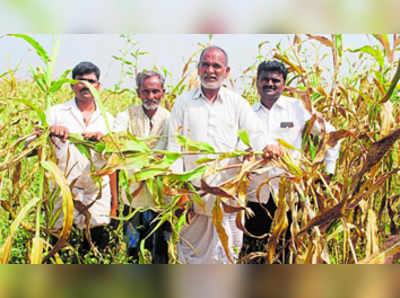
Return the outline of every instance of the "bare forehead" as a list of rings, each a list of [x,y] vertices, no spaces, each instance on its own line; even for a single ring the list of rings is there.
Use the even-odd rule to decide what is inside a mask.
[[[221,63],[225,65],[225,55],[220,49],[216,48],[211,48],[206,51],[201,58],[201,60],[200,62],[206,61],[208,62],[213,61]]]
[[[144,80],[142,84],[142,88],[162,88],[162,83],[159,77],[155,75],[150,77],[149,77]]]

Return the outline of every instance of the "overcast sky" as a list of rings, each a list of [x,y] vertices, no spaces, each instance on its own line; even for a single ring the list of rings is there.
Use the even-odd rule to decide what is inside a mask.
[[[52,40],[60,38],[61,42],[59,54],[56,61],[54,77],[59,77],[66,69],[70,69],[81,61],[91,61],[98,65],[102,72],[101,80],[105,88],[113,88],[120,78],[120,63],[111,57],[114,55],[121,56],[121,52],[126,46],[125,40],[121,38],[119,34],[69,34],[53,35],[46,34],[42,35],[33,35],[50,54],[52,47]],[[176,83],[180,79],[184,64],[196,50],[200,49],[199,43],[206,44],[209,40],[209,35],[161,34],[139,34],[132,36],[137,43],[137,47],[149,53],[140,57],[139,62],[139,69],[151,68],[155,65],[161,70],[164,66],[172,75],[172,83]],[[249,34],[238,34],[236,35],[213,35],[212,43],[222,47],[228,52],[232,77],[235,81],[246,68],[253,64],[258,53],[258,45],[264,41],[269,41],[263,48],[263,53],[268,59],[272,49],[277,43],[281,42],[281,48],[288,48],[294,35],[276,34],[253,35]],[[0,39],[0,74],[19,65],[16,76],[21,79],[27,79],[31,77],[30,66],[39,66],[43,65],[34,50],[24,40],[7,36]],[[373,42],[364,35],[343,35],[344,48],[355,48]],[[134,88],[134,82],[127,79],[122,87]],[[321,51],[328,49],[316,43]],[[305,39],[304,34],[301,39]]]

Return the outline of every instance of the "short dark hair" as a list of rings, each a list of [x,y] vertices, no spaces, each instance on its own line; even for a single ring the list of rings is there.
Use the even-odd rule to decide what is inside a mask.
[[[83,61],[85,62],[81,62],[74,67],[72,71],[72,79],[75,79],[77,75],[78,76],[81,76],[86,74],[95,73],[97,80],[99,80],[100,76],[100,70],[96,65],[91,62],[89,62]]]
[[[225,60],[225,66],[228,66],[228,56],[225,50],[220,47],[212,45],[213,46],[209,46],[204,49],[203,50],[200,55],[200,57],[199,61],[200,63],[202,59],[206,52],[210,50],[215,49],[220,51],[224,54]]]
[[[137,89],[140,89],[144,81],[148,78],[155,76],[159,78],[161,82],[161,87],[164,89],[165,78],[158,72],[151,70],[149,71],[144,71],[139,73],[136,78],[136,83]]]
[[[260,64],[259,65],[257,69],[257,78],[259,77],[260,73],[264,71],[267,72],[274,72],[282,74],[284,81],[286,81],[286,79],[288,72],[288,68],[286,68],[284,64],[279,61],[275,60],[272,60],[267,62],[265,61],[264,61]]]

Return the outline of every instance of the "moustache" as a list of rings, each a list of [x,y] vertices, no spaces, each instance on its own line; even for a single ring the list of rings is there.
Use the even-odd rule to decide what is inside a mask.
[[[271,90],[276,90],[276,87],[264,86],[263,89],[264,91]]]
[[[148,104],[153,104],[157,105],[158,104],[158,100],[154,99],[156,100],[145,99],[144,101],[143,99],[143,103]]]
[[[208,79],[216,79],[217,80],[218,79],[217,76],[213,75],[207,75],[203,78]]]
[[[90,91],[89,88],[85,87],[81,89],[80,92],[89,91]]]

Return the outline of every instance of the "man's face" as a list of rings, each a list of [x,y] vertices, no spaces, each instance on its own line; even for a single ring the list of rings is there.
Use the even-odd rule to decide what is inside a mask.
[[[71,87],[74,92],[77,99],[82,101],[91,100],[93,99],[93,96],[88,87],[82,82],[78,82],[78,83],[71,85]],[[88,73],[90,74],[78,75],[73,79],[78,80],[80,80],[85,81],[91,84],[93,84],[91,85],[99,91],[100,85],[95,73]]]
[[[262,71],[257,79],[257,89],[261,99],[272,100],[277,100],[284,90],[285,86],[285,82],[282,74],[276,72],[272,72]]]
[[[203,56],[198,66],[198,72],[201,82],[202,86],[206,89],[219,89],[222,85],[225,78],[227,78],[230,70],[230,68],[225,65],[225,56],[220,50],[216,49],[209,49]]]
[[[139,97],[142,101],[144,108],[149,111],[153,111],[157,109],[160,103],[165,91],[162,87],[162,82],[158,76],[153,76],[148,78],[143,81],[140,87],[137,91]]]

